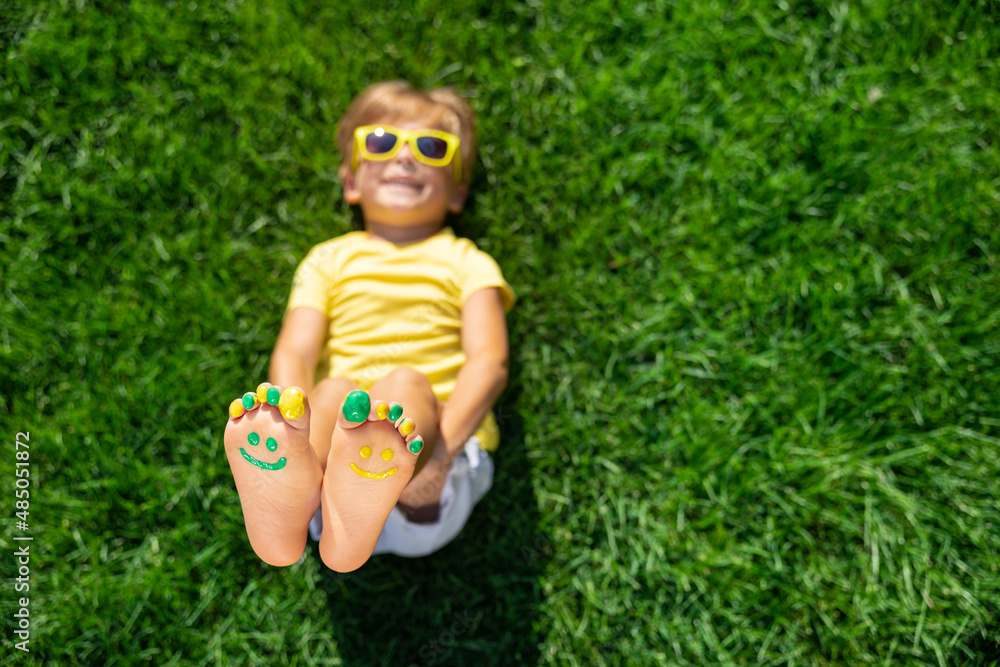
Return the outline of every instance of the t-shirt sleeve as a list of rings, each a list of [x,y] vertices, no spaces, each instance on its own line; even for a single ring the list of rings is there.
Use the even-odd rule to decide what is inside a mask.
[[[297,268],[293,280],[291,291],[286,309],[286,315],[296,308],[303,307],[308,307],[329,315],[328,308],[328,301],[334,278],[331,273],[334,264],[332,260],[332,248],[317,245],[307,255]]]
[[[463,304],[474,293],[485,288],[494,287],[498,288],[503,308],[505,313],[510,311],[516,300],[516,296],[513,290],[503,277],[500,267],[494,259],[484,252],[472,246],[466,249],[461,262],[461,300]]]

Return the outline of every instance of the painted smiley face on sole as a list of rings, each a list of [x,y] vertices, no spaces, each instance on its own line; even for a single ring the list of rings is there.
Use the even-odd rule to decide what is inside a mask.
[[[359,475],[371,479],[384,479],[398,472],[398,468],[394,467],[389,470],[379,473],[369,471],[362,469],[351,461],[350,466],[353,471]],[[359,452],[362,458],[367,458],[371,456],[372,452],[370,447],[364,445]],[[394,454],[391,450],[387,449],[382,452],[381,457],[384,461],[389,461],[393,458]]]
[[[245,449],[241,447],[240,452],[244,459],[256,466],[264,470],[279,470],[285,467],[287,461],[287,457],[281,457],[276,463],[270,463],[257,459],[249,454]],[[259,445],[260,441],[260,436],[255,432],[251,432],[248,436],[248,443],[253,446]],[[277,441],[273,438],[269,437],[266,442],[266,448],[273,453],[277,448]]]

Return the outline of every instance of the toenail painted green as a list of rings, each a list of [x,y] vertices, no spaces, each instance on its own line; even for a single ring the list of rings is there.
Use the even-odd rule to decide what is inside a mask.
[[[389,412],[388,417],[391,421],[395,422],[397,420],[402,416],[403,412],[403,407],[397,404],[392,407]]]
[[[370,398],[366,392],[359,390],[355,390],[348,394],[343,407],[343,413],[346,419],[353,423],[359,423],[367,420],[371,409]]]
[[[408,447],[410,452],[414,454],[419,454],[423,447],[423,442],[421,439],[417,438],[410,443]]]
[[[277,448],[277,443],[275,439],[271,437],[269,437],[266,442],[266,447],[269,451],[274,452]]]
[[[243,396],[242,401],[243,405],[246,410],[251,410],[257,405],[257,401],[256,396],[252,393],[248,392]]]
[[[268,404],[273,406],[278,404],[280,398],[281,392],[277,389],[279,388],[271,386],[273,387],[268,388],[266,394],[266,400]]]
[[[256,446],[260,443],[260,436],[255,432],[251,432],[248,436],[248,441],[250,445]]]

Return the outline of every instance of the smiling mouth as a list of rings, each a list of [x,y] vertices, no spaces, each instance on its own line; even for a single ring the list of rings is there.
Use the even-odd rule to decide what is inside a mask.
[[[418,190],[422,189],[422,184],[408,179],[400,178],[393,178],[385,181],[385,185],[393,186],[406,187],[414,190]]]
[[[359,475],[372,479],[383,479],[397,472],[398,468],[393,468],[387,471],[380,473],[375,473],[364,470],[358,467],[355,463],[351,462],[350,465],[351,469]]]
[[[268,463],[257,459],[248,454],[245,449],[241,447],[240,451],[243,457],[249,462],[265,470],[279,470],[285,467],[287,461],[286,457],[281,457],[276,463]]]

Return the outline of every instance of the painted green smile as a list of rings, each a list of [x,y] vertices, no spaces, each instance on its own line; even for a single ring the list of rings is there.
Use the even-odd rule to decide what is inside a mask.
[[[265,470],[279,470],[286,466],[287,461],[286,457],[281,457],[276,463],[268,463],[257,459],[248,454],[245,449],[241,448],[239,449],[243,457],[249,462]]]
[[[281,457],[276,463],[270,463],[259,460],[247,453],[245,449],[241,447],[240,450],[242,456],[250,463],[264,470],[279,470],[285,467],[287,461],[286,457]],[[256,432],[251,432],[248,437],[248,443],[254,446],[259,445],[260,437]],[[275,451],[277,447],[276,439],[268,437],[266,444],[266,448],[270,451]]]

